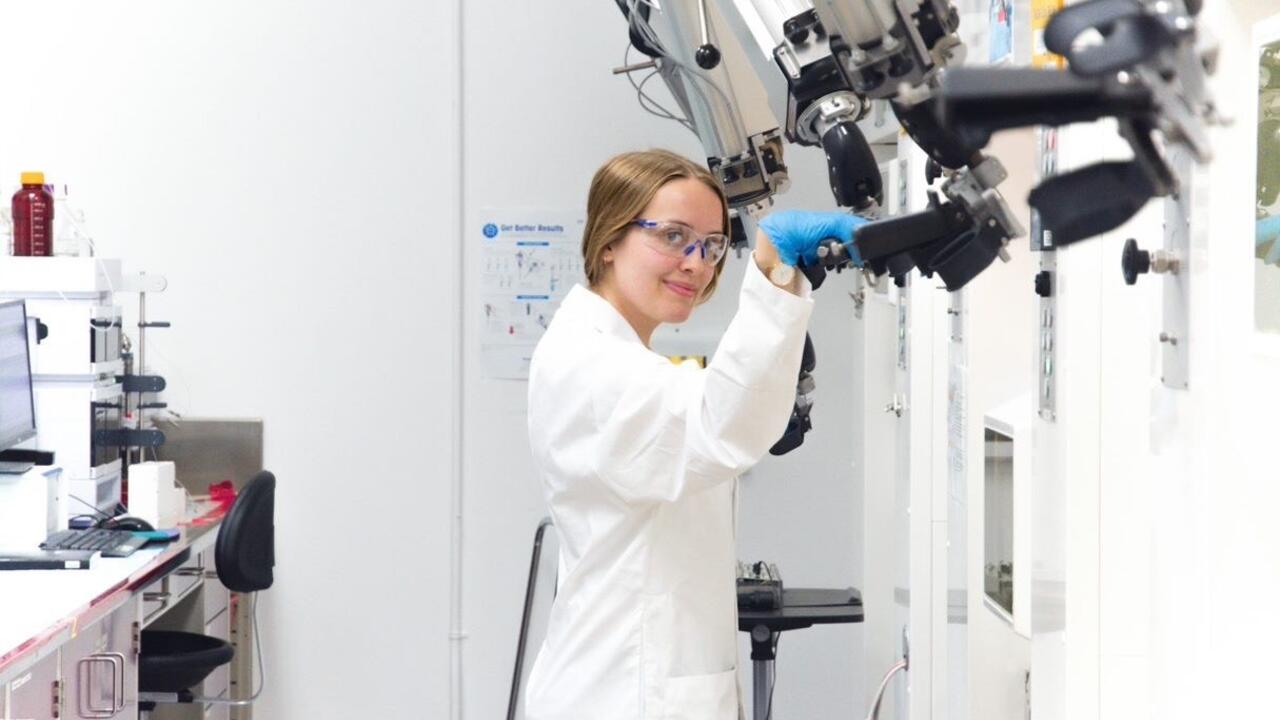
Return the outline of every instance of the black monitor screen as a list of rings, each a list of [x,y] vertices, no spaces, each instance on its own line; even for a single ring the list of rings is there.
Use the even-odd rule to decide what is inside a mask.
[[[25,306],[23,301],[0,302],[0,451],[8,449],[34,436],[36,431],[34,414]]]

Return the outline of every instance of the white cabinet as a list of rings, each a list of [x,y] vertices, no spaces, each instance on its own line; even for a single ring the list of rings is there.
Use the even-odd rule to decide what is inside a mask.
[[[12,720],[134,720],[137,716],[138,622],[138,600],[131,598],[110,612],[77,629],[72,637],[70,628],[61,631],[67,639],[61,645],[51,644],[25,667],[12,672],[6,671],[7,681],[0,685],[0,717]]]
[[[34,720],[53,720],[59,717],[56,704],[59,670],[58,654],[55,652],[34,663],[25,670],[14,675],[8,683],[8,701],[6,717]]]
[[[137,717],[138,649],[138,603],[132,597],[125,605],[79,631],[75,637],[61,648],[62,701],[63,711],[61,717],[82,720]]]

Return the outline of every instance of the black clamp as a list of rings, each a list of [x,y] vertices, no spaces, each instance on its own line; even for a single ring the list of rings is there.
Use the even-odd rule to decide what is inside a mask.
[[[166,387],[166,381],[162,376],[144,375],[125,375],[116,377],[117,382],[122,384],[124,393],[154,393],[163,391]]]
[[[93,434],[93,444],[99,446],[126,448],[149,447],[153,448],[163,445],[166,439],[162,431],[151,429],[140,429],[121,428],[97,430]]]

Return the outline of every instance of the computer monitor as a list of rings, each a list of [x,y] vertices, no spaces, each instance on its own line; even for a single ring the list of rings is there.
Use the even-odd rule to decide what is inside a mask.
[[[0,302],[0,451],[7,450],[36,435],[36,431],[25,304],[23,301]]]

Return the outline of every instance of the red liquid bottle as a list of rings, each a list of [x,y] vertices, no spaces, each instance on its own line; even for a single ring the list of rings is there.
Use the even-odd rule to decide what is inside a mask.
[[[13,255],[18,256],[52,256],[52,225],[54,210],[54,203],[51,195],[44,187],[44,176],[42,172],[23,172],[21,176],[22,187],[14,194],[12,201],[12,213],[14,229],[13,240]]]

